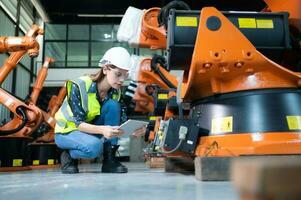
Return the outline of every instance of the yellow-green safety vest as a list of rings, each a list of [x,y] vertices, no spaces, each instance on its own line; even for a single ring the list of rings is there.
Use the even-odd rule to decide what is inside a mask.
[[[76,84],[78,86],[81,98],[81,104],[83,109],[86,113],[86,118],[85,122],[91,122],[96,116],[100,115],[101,107],[97,98],[97,90],[90,92],[89,90],[93,82],[89,76],[83,76],[78,79],[74,81],[70,80],[66,82],[67,94],[64,100],[62,105],[55,115],[56,122],[55,129],[55,133],[65,134],[78,129],[75,123],[75,120],[70,105],[69,107],[68,99],[70,96],[71,88],[72,84]],[[121,90],[113,90],[115,91],[112,96],[112,99],[119,101],[121,96]]]

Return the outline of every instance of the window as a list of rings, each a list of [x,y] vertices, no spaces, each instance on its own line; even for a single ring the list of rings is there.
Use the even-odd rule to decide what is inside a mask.
[[[49,67],[98,67],[98,62],[100,58],[104,55],[105,51],[112,47],[117,46],[121,46],[127,48],[131,54],[135,50],[125,43],[119,43],[116,38],[116,36],[119,25],[109,24],[68,24],[46,24],[45,31],[44,56],[49,56],[55,58],[56,62]]]
[[[68,40],[89,40],[89,25],[69,25],[68,28]]]
[[[17,0],[0,0],[0,3],[3,5],[5,5],[6,11],[7,11],[9,16],[15,21],[16,21],[17,9]]]
[[[45,42],[45,47],[44,52],[45,50],[45,56],[51,57],[55,59],[55,62],[51,64],[51,67],[65,67],[66,43],[64,42],[47,42],[46,44]]]
[[[113,42],[94,42],[92,43],[91,52],[91,66],[93,67],[97,67],[98,65],[99,60],[100,60],[106,51],[108,49],[112,47],[113,47]]]
[[[6,16],[2,10],[1,8],[0,11],[0,27],[1,27],[0,31],[0,35],[3,36],[14,36],[15,32],[15,30],[14,23]]]
[[[46,24],[45,29],[45,40],[66,40],[66,25],[54,24]]]
[[[92,25],[92,27],[91,32],[92,30],[91,37],[92,35],[91,39],[93,40],[100,41],[114,41],[113,34],[113,25]]]
[[[89,54],[88,43],[86,42],[68,42],[68,46],[67,61],[67,66],[78,67],[88,67],[88,52]]]
[[[26,32],[29,30],[34,21],[34,19],[32,15],[33,11],[33,5],[28,1],[21,1],[20,16],[20,26],[23,31]]]

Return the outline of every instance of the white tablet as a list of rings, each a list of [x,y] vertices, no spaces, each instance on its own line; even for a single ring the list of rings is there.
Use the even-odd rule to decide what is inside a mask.
[[[124,133],[123,133],[122,137],[129,137],[134,131],[147,125],[150,122],[144,121],[143,121],[128,119],[130,120],[128,120],[121,125],[119,129],[123,130]]]

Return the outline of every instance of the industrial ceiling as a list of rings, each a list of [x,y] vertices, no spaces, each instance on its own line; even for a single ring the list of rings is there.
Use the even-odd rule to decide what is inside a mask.
[[[111,1],[103,0],[38,0],[42,6],[49,17],[50,21],[53,23],[101,23],[107,22],[110,23],[114,22],[119,23],[121,19],[120,15],[124,14],[127,8],[131,6],[141,9],[145,9],[153,7],[162,7],[172,0],[109,0]],[[230,0],[198,0],[200,1],[190,0],[191,1],[186,0],[185,2],[194,10],[199,10],[205,6],[214,6],[221,10],[238,10],[259,11],[266,6],[261,0]]]

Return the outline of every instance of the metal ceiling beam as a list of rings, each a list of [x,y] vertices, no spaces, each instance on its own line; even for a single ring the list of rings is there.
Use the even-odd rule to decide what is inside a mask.
[[[40,2],[39,0],[31,0],[32,3],[35,8],[41,17],[43,21],[47,23],[50,22],[50,19],[44,8]]]

